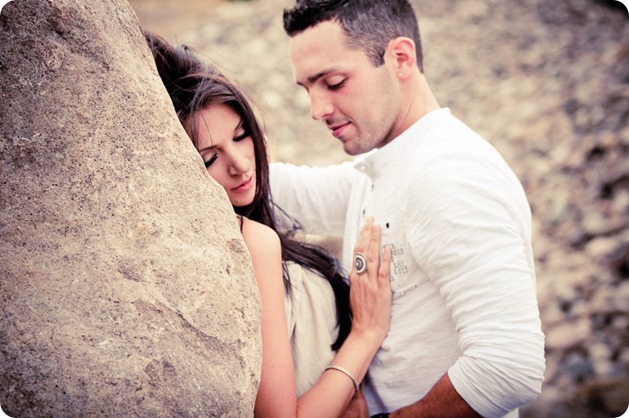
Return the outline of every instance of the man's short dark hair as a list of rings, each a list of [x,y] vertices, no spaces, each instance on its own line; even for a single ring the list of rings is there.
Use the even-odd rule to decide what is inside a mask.
[[[284,30],[291,37],[300,33],[307,29],[325,21],[337,21],[347,35],[349,47],[360,49],[364,51],[376,67],[384,64],[384,54],[390,41],[402,36],[412,39],[415,43],[418,68],[423,72],[423,58],[421,42],[417,19],[411,4],[406,0],[297,0],[293,8],[284,10],[283,17]]]

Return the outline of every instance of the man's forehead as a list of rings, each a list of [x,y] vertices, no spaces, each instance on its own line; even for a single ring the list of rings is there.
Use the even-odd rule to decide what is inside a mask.
[[[336,34],[328,31],[328,26],[321,26],[323,23],[292,37],[289,42],[289,54],[295,79],[299,85],[311,84],[322,77],[332,73],[346,70],[356,63],[366,59],[360,55],[365,55],[364,51],[347,47],[342,29],[337,25],[333,25],[337,30]]]

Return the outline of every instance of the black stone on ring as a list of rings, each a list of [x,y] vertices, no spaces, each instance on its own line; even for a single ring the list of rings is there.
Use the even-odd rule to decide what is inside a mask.
[[[364,274],[367,270],[367,261],[364,255],[360,253],[357,253],[355,257],[354,264],[357,273],[360,275]]]

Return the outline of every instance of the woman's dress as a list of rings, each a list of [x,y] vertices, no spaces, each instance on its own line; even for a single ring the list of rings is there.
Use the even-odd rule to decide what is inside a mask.
[[[335,300],[333,291],[329,282],[317,274],[290,261],[287,265],[292,289],[285,295],[285,303],[288,331],[290,341],[296,380],[297,396],[300,397],[314,385],[335,356],[331,346],[336,340],[338,333]]]

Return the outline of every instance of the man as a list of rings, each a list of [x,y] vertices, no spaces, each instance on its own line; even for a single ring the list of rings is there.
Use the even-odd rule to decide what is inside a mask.
[[[312,118],[324,123],[350,156],[362,154],[354,163],[316,169],[274,163],[271,176],[274,201],[303,224],[307,232],[344,236],[343,265],[348,271],[353,262],[351,252],[362,220],[372,215],[382,227],[382,244],[393,247],[392,273],[393,303],[390,331],[373,362],[363,386],[370,415],[397,417],[431,417],[518,416],[517,408],[539,396],[544,372],[544,342],[537,303],[531,236],[531,212],[520,182],[495,149],[437,103],[423,74],[422,51],[416,17],[408,0],[298,0],[293,9],[284,11],[284,27],[290,38],[290,55],[295,81],[309,93]]]

